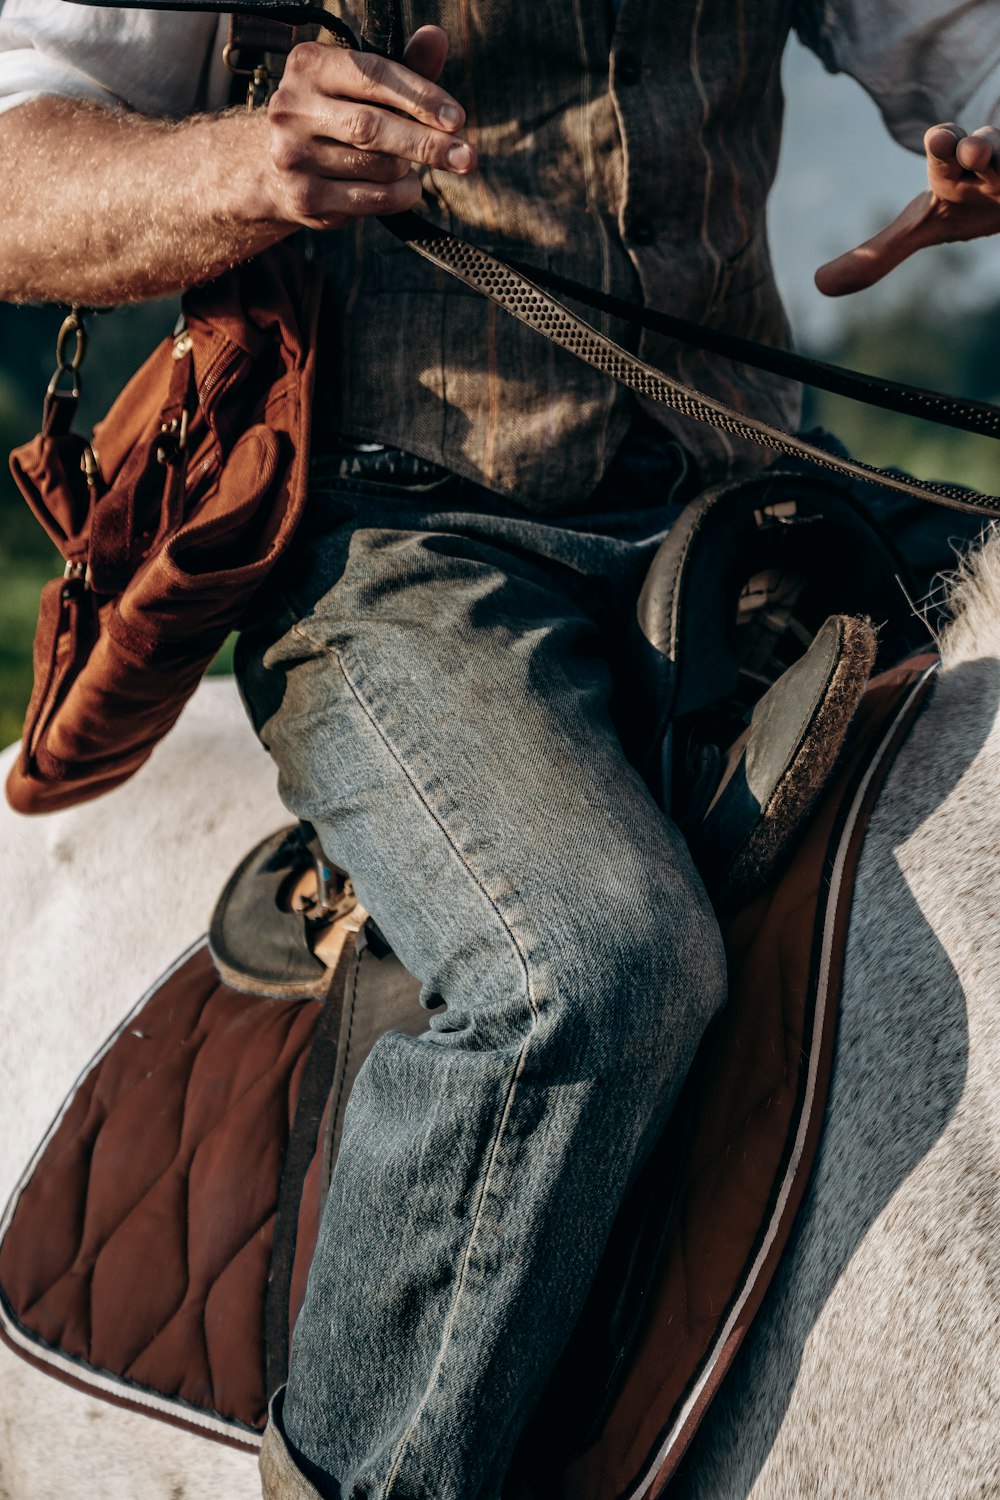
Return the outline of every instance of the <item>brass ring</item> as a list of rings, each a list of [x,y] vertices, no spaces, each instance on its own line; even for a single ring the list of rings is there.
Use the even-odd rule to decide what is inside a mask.
[[[75,373],[79,370],[85,356],[87,344],[86,330],[78,312],[74,310],[64,320],[57,335],[56,348],[57,371],[71,371]],[[72,357],[68,362],[66,358],[66,348],[71,336],[75,337],[75,346]]]

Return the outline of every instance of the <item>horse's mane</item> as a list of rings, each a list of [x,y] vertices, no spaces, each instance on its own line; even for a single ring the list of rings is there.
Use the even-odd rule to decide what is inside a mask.
[[[984,534],[982,546],[961,559],[955,573],[946,581],[949,621],[940,634],[938,642],[945,672],[965,662],[989,656],[1000,657],[1000,524],[992,523]]]

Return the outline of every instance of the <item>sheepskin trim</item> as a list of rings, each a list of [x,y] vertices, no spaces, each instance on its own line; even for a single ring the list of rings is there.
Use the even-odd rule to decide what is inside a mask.
[[[877,645],[876,632],[868,619],[840,617],[841,647],[830,675],[829,685],[803,735],[801,745],[776,787],[749,839],[735,857],[720,897],[727,906],[764,882],[780,856],[799,829],[835,766],[850,724],[873,670]]]

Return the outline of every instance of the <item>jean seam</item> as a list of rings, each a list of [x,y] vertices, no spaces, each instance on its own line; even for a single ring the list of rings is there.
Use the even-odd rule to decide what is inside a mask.
[[[470,1264],[484,1214],[484,1206],[488,1196],[520,1078],[523,1070],[531,1040],[530,1033],[520,1048],[512,1071],[501,1117],[490,1151],[487,1167],[471,1224],[452,1303],[445,1321],[438,1350],[419,1404],[393,1455],[382,1499],[391,1500],[394,1485],[402,1467],[407,1448],[429,1403],[459,1317],[459,1313]]]
[[[393,1485],[402,1465],[405,1452],[429,1401],[455,1326],[471,1260],[483,1216],[483,1212],[528,1051],[539,1017],[531,987],[530,964],[513,929],[493,896],[473,869],[441,817],[435,810],[407,764],[399,748],[377,719],[374,711],[353,679],[341,654],[330,644],[316,640],[299,623],[291,630],[309,645],[335,661],[346,686],[373,729],[407,780],[425,811],[437,825],[466,872],[489,903],[508,936],[520,963],[524,977],[525,993],[532,1016],[531,1030],[519,1049],[512,1069],[500,1121],[490,1151],[459,1272],[455,1291],[442,1333],[438,1350],[419,1404],[392,1457],[382,1500],[390,1500]]]
[[[373,706],[365,698],[357,682],[351,675],[342,654],[335,647],[312,636],[300,621],[291,626],[290,633],[296,635],[313,650],[333,658],[348,689],[373,729],[406,779],[424,810],[440,830],[464,870],[493,910],[517,956],[524,977],[525,993],[534,1020],[538,1015],[531,991],[530,968],[527,956],[513,928],[481,875],[473,868],[455,836],[448,827],[442,814],[433,807],[420,783],[400,749],[379,721]]]
[[[363,956],[362,952],[356,956],[352,966],[349,993],[349,998],[345,997],[345,1002],[348,1006],[347,1015],[348,1019],[346,1036],[342,1049],[342,1057],[337,1058],[340,1068],[339,1084],[330,1117],[328,1138],[332,1146],[340,1117],[351,1054],[357,1002],[357,983]]]

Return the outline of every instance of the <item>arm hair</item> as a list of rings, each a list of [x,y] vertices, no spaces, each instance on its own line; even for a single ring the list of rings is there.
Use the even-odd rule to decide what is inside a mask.
[[[266,111],[256,115],[233,111],[172,122],[149,118],[83,101],[44,96],[0,115],[0,201],[5,205],[0,244],[0,299],[11,301],[61,301],[106,306],[169,294],[220,272],[285,237],[295,227],[275,211]]]

